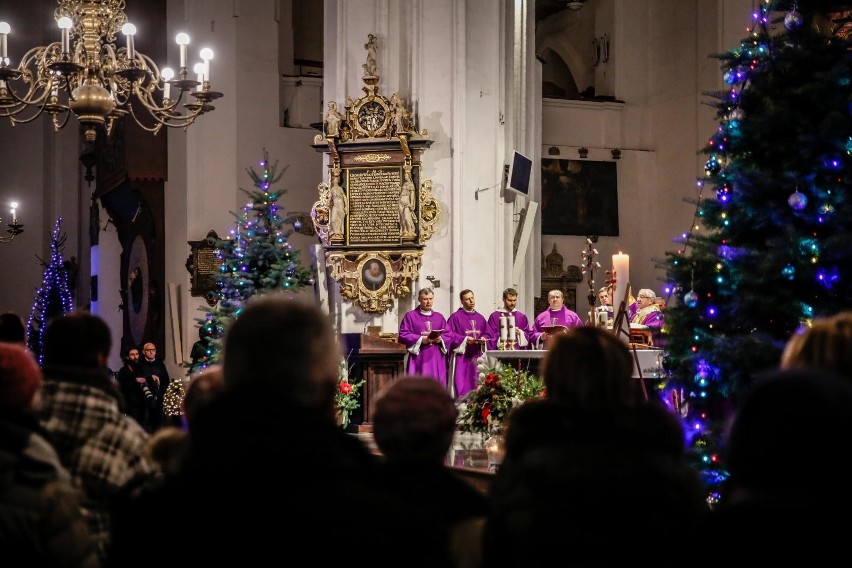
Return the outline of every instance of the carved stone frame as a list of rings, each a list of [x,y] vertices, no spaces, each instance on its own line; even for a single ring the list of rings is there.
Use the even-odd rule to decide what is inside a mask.
[[[372,313],[384,313],[392,307],[394,299],[409,294],[411,290],[411,284],[417,277],[422,258],[422,250],[390,250],[353,252],[341,251],[326,251],[326,265],[332,278],[338,282],[341,296],[350,301],[365,312]],[[374,260],[380,261],[384,269],[386,279],[378,289],[373,290],[364,282],[363,273],[368,263]]]

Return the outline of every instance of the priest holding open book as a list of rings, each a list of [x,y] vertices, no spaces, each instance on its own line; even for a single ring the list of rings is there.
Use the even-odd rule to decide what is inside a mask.
[[[446,359],[447,347],[442,336],[446,323],[445,317],[440,313],[432,309],[434,294],[433,289],[427,287],[420,290],[418,294],[419,307],[408,312],[404,315],[400,325],[398,341],[405,345],[408,351],[406,373],[412,375],[422,375],[437,379],[443,386],[447,387],[447,363]]]
[[[477,387],[479,374],[477,367],[477,361],[485,351],[487,342],[491,339],[485,334],[486,318],[475,309],[475,296],[472,290],[466,289],[460,292],[459,296],[462,306],[447,319],[447,339],[451,350],[449,370],[455,399],[461,399],[469,392]]]
[[[545,348],[547,340],[554,334],[562,333],[571,327],[579,327],[584,325],[582,319],[573,311],[564,306],[564,296],[561,290],[555,289],[548,292],[548,301],[549,307],[537,316],[534,323],[532,338],[534,343],[541,348]]]

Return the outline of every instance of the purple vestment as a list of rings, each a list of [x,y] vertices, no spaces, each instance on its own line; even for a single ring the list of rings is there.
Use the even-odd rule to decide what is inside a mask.
[[[638,303],[634,301],[634,302],[629,305],[627,315],[629,323],[630,322],[632,322],[633,318],[635,315],[638,309]]]
[[[663,313],[657,309],[649,312],[642,317],[635,319],[639,320],[634,322],[632,318],[630,323],[636,323],[647,326],[651,328],[661,328],[663,324]]]
[[[498,349],[500,334],[500,316],[514,316],[515,320],[515,329],[524,337],[522,342],[519,337],[515,344],[514,349],[530,349],[532,345],[532,331],[527,316],[523,313],[517,310],[509,311],[504,308],[501,308],[492,313],[489,317],[486,327],[485,335],[491,339],[487,345],[487,349]],[[519,343],[526,343],[523,346]]]
[[[442,336],[439,344],[422,345],[422,338],[429,334],[430,330],[445,329],[447,321],[443,315],[435,311],[425,314],[417,308],[405,314],[400,325],[398,341],[405,345],[408,351],[408,358],[407,373],[426,376],[434,378],[443,385],[447,386],[446,338]]]
[[[476,343],[469,343],[467,338],[478,339],[485,338],[486,321],[483,315],[476,311],[467,312],[462,306],[447,319],[447,330],[444,336],[448,341],[451,354],[451,365],[453,382],[455,389],[455,397],[458,399],[463,397],[469,392],[477,387],[478,380],[477,359],[484,353],[485,345]],[[486,345],[492,343],[487,340]]]
[[[533,327],[533,339],[536,344],[540,343],[541,337],[544,332],[543,328],[552,325],[561,325],[567,327],[579,327],[584,325],[582,319],[573,311],[564,306],[558,310],[546,309],[536,317]]]

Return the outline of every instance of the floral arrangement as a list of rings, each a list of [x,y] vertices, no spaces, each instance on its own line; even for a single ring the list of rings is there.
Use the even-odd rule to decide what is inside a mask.
[[[501,426],[512,410],[527,400],[544,396],[544,387],[543,380],[534,374],[501,364],[498,360],[483,357],[478,361],[479,377],[478,387],[466,395],[459,405],[459,417],[457,423],[461,432],[478,432],[488,434],[494,427]]]
[[[349,377],[350,366],[347,366],[347,360],[341,360],[338,367],[338,386],[335,396],[335,406],[341,427],[345,429],[350,425],[351,413],[360,407],[359,393],[360,387],[364,384],[364,380],[357,382],[350,382]]]

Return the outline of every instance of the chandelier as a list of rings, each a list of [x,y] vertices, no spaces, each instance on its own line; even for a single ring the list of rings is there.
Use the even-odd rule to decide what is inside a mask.
[[[210,62],[214,53],[208,48],[202,49],[200,55],[203,61],[194,66],[192,76],[187,68],[187,50],[190,39],[184,32],[176,37],[180,52],[180,66],[176,76],[171,68],[160,69],[148,56],[136,50],[134,44],[135,26],[127,21],[124,0],[59,0],[54,15],[60,30],[60,41],[33,48],[25,53],[17,67],[12,67],[8,52],[8,36],[12,30],[7,22],[0,22],[0,117],[8,117],[13,125],[30,122],[42,115],[50,115],[56,132],[67,124],[72,113],[84,128],[86,142],[94,142],[97,136],[97,128],[103,126],[109,136],[114,122],[128,114],[145,130],[156,134],[163,126],[187,129],[201,115],[215,109],[210,103],[223,95],[210,89]],[[115,41],[120,31],[125,37],[125,45],[119,48]]]

